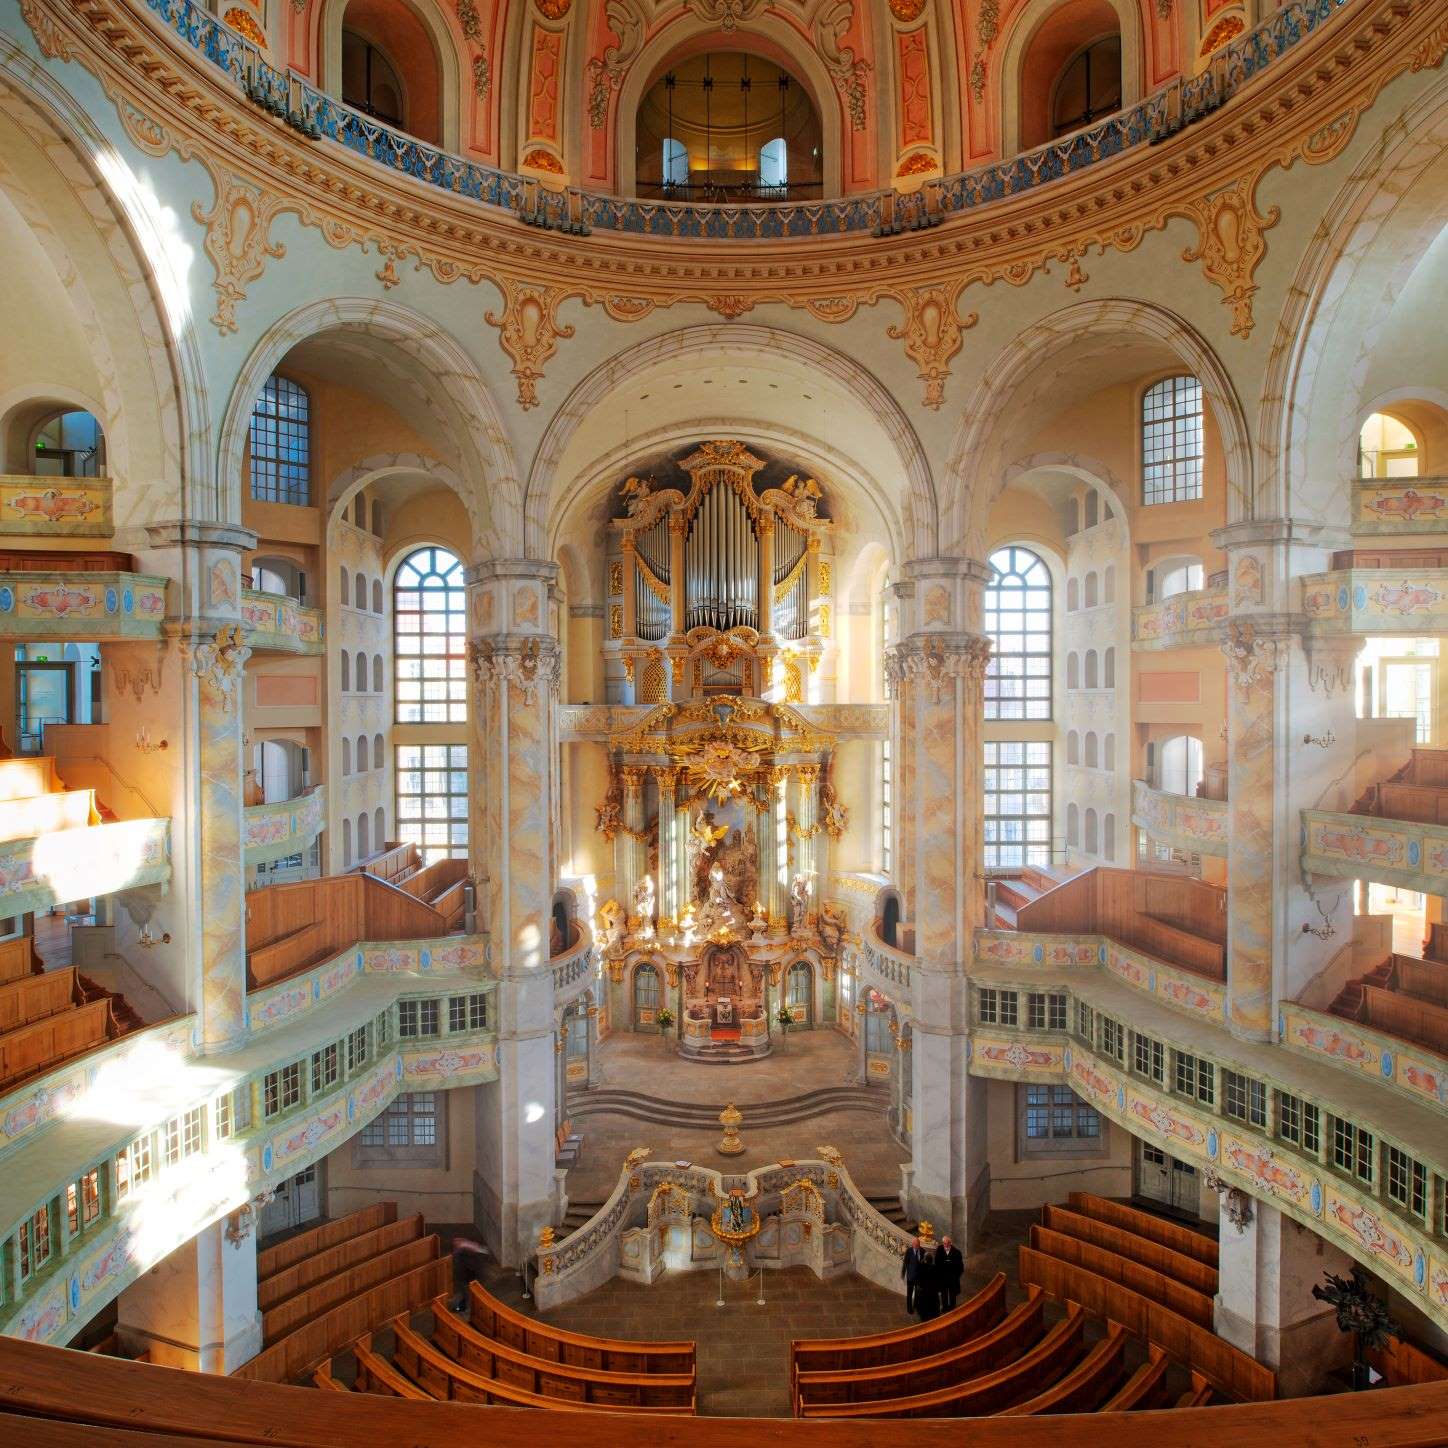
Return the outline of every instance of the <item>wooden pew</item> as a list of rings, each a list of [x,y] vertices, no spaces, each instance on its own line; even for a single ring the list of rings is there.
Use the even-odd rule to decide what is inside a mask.
[[[1152,1300],[1093,1273],[1045,1255],[1022,1244],[1018,1250],[1020,1283],[1038,1285],[1057,1300],[1078,1303],[1097,1317],[1120,1322],[1140,1340],[1161,1346],[1176,1362],[1201,1375],[1225,1396],[1240,1401],[1262,1401],[1275,1397],[1275,1374],[1219,1337]]]
[[[1197,1258],[1175,1250],[1132,1231],[1063,1207],[1047,1204],[1042,1209],[1042,1225],[1050,1230],[1083,1240],[1149,1267],[1201,1293],[1214,1296],[1218,1286],[1218,1270]]]
[[[1448,965],[1394,953],[1392,960],[1392,986],[1395,991],[1441,1007],[1448,1007]]]
[[[1069,1210],[1110,1224],[1208,1264],[1215,1269],[1218,1264],[1219,1247],[1215,1240],[1201,1233],[1121,1203],[1086,1192],[1072,1191],[1068,1197]]]
[[[326,1362],[317,1368],[312,1375],[312,1380],[315,1386],[326,1391],[346,1393],[351,1391],[346,1385],[340,1382],[332,1375],[330,1362]]]
[[[889,1399],[950,1388],[1012,1362],[1038,1342],[1045,1331],[1045,1296],[1036,1290],[992,1328],[949,1349],[929,1356],[875,1367],[799,1373],[795,1381],[796,1416],[807,1416],[809,1408]]]
[[[293,1265],[302,1263],[324,1251],[380,1227],[397,1221],[397,1203],[384,1201],[372,1204],[298,1234],[257,1253],[257,1273],[260,1284]]]
[[[1059,1322],[1029,1351],[1003,1367],[955,1386],[877,1401],[805,1406],[803,1417],[959,1417],[992,1415],[1029,1397],[1042,1382],[1053,1382],[1073,1369],[1084,1352],[1085,1312],[1073,1303],[1066,1317]]]
[[[531,1356],[561,1363],[619,1372],[688,1373],[696,1369],[696,1350],[694,1341],[639,1342],[595,1337],[554,1328],[518,1313],[495,1299],[476,1282],[470,1284],[469,1318],[472,1326],[484,1337],[518,1349]]]
[[[1100,1412],[1134,1411],[1157,1407],[1161,1401],[1170,1360],[1162,1349],[1153,1345],[1149,1349],[1148,1361],[1137,1368],[1116,1393],[1099,1407]]]
[[[407,1326],[405,1317],[390,1323],[394,1334],[393,1364],[430,1395],[440,1400],[539,1408],[570,1412],[615,1412],[613,1405],[600,1405],[576,1400],[552,1399],[506,1384],[453,1362],[434,1346]],[[679,1414],[680,1408],[635,1406],[627,1411],[642,1414],[664,1413]]]
[[[393,1365],[373,1350],[371,1333],[352,1347],[357,1366],[356,1391],[419,1401],[428,1400],[433,1396],[410,1380]]]
[[[1366,983],[1358,1019],[1374,1028],[1437,1052],[1448,1054],[1448,1008]]]
[[[99,999],[0,1035],[0,1086],[7,1086],[44,1071],[104,1043],[117,1032],[109,999]]]
[[[273,1273],[258,1284],[258,1307],[265,1312],[319,1282],[423,1236],[423,1217],[417,1215],[366,1231],[318,1251],[296,1263]]]
[[[93,789],[65,790],[0,803],[0,842],[36,838],[54,832],[85,828],[102,822]]]
[[[983,1289],[951,1311],[933,1320],[883,1333],[851,1337],[796,1340],[791,1343],[791,1378],[795,1380],[800,1372],[839,1371],[853,1368],[882,1366],[927,1356],[957,1345],[996,1325],[1005,1314],[1006,1275],[999,1272]]]
[[[696,1373],[622,1373],[565,1365],[534,1357],[500,1343],[486,1339],[448,1310],[446,1297],[440,1297],[431,1305],[435,1321],[430,1342],[451,1360],[490,1379],[546,1398],[632,1409],[636,1407],[669,1407],[684,1413],[696,1412]]]
[[[1046,1254],[1085,1269],[1153,1299],[1199,1325],[1211,1329],[1214,1319],[1213,1298],[1147,1266],[1094,1244],[1033,1224],[1030,1231],[1030,1246]]]
[[[32,937],[22,936],[0,942],[0,983],[8,983],[39,973],[34,958]]]
[[[1192,1376],[1193,1387],[1178,1397],[1174,1406],[1179,1409],[1205,1407],[1210,1404],[1214,1393],[1213,1385],[1201,1374],[1194,1372]]]
[[[1112,1394],[1123,1376],[1123,1364],[1128,1335],[1125,1328],[1112,1322],[1105,1338],[1098,1342],[1075,1368],[1053,1386],[1025,1402],[1004,1410],[1002,1416],[1089,1412],[1097,1410],[1102,1402]]]
[[[324,1279],[263,1313],[263,1341],[268,1347],[340,1303],[360,1296],[372,1288],[424,1266],[439,1256],[440,1246],[438,1237],[433,1235],[406,1243]]]
[[[1437,1357],[1413,1343],[1401,1338],[1390,1338],[1385,1348],[1367,1351],[1367,1360],[1384,1378],[1389,1387],[1416,1385],[1448,1380],[1448,1368]]]
[[[0,985],[0,1033],[7,1032],[59,1013],[83,1002],[77,986],[75,967],[68,967],[36,975],[27,975]]]

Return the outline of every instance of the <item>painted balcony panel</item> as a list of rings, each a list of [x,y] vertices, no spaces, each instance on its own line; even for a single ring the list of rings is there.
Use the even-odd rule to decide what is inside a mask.
[[[1448,533],[1448,477],[1428,478],[1359,480],[1353,484],[1353,532],[1361,536],[1404,536]]]
[[[162,882],[170,878],[170,819],[157,818],[117,822],[61,831],[0,844],[0,917],[47,910],[52,906]]]
[[[249,867],[272,862],[301,852],[309,847],[325,826],[326,795],[324,786],[318,784],[301,796],[290,800],[245,807],[243,822],[243,856],[245,865]]]
[[[85,478],[39,477],[24,475],[0,475],[0,536],[51,538],[60,537],[87,537],[110,538],[114,532],[112,505],[112,480],[107,477]]]
[[[159,577],[123,572],[57,572],[11,573],[0,584],[0,634],[29,640],[100,641],[128,639],[159,639],[166,610],[166,579]]]
[[[1402,634],[1414,636],[1448,629],[1448,568],[1399,570],[1355,568],[1304,577],[1301,581],[1302,609],[1314,634]]]
[[[1339,878],[1362,879],[1437,894],[1448,894],[1448,827],[1369,816],[1303,810],[1302,867],[1308,873]]]
[[[1155,839],[1180,849],[1204,855],[1224,858],[1227,854],[1228,832],[1228,807],[1226,801],[1179,795],[1153,789],[1145,781],[1133,780],[1132,822]]]
[[[322,654],[325,643],[325,625],[322,610],[304,606],[287,596],[246,589],[242,592],[240,612],[248,643],[254,651],[281,652],[308,655]]]
[[[1186,647],[1216,645],[1219,627],[1226,622],[1230,612],[1227,590],[1222,588],[1180,593],[1159,602],[1133,609],[1132,634],[1134,647],[1143,650],[1162,650]]]
[[[1287,1003],[1279,1015],[1278,1039],[1289,1048],[1362,1072],[1371,1079],[1387,1081],[1416,1100],[1448,1108],[1448,1059],[1418,1044],[1389,1035],[1365,1025],[1295,1003]]]

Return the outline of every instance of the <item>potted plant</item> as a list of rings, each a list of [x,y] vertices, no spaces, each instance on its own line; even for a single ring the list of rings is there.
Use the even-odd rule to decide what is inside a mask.
[[[782,1004],[776,1014],[776,1020],[782,1031],[783,1042],[787,1044],[789,1026],[794,1023],[794,1017],[788,1005]]]
[[[1398,1331],[1398,1326],[1390,1316],[1385,1303],[1370,1291],[1368,1274],[1361,1266],[1353,1265],[1350,1278],[1326,1273],[1326,1285],[1313,1285],[1312,1294],[1315,1299],[1327,1302],[1335,1309],[1337,1325],[1340,1331],[1353,1333],[1354,1353],[1352,1367],[1352,1389],[1359,1392],[1369,1386],[1369,1367],[1364,1354],[1370,1351],[1383,1349]]]
[[[661,1036],[667,1038],[674,1021],[673,1013],[668,1007],[662,1007],[656,1014],[655,1019]]]

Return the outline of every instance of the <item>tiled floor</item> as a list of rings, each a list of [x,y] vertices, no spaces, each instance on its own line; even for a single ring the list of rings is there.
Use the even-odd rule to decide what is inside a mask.
[[[656,1159],[686,1159],[719,1169],[746,1170],[784,1158],[808,1158],[820,1143],[838,1147],[858,1185],[869,1195],[898,1194],[901,1165],[909,1156],[889,1135],[885,1119],[888,1091],[879,1087],[879,1113],[828,1111],[797,1124],[751,1131],[749,1104],[779,1100],[823,1087],[850,1084],[856,1063],[856,1046],[834,1031],[821,1030],[792,1034],[784,1051],[741,1066],[712,1066],[686,1061],[656,1036],[618,1034],[601,1043],[595,1060],[594,1085],[644,1093],[663,1100],[704,1102],[721,1108],[733,1100],[745,1114],[741,1133],[746,1149],[742,1157],[726,1158],[714,1150],[722,1132],[685,1129],[611,1113],[581,1116],[573,1124],[584,1140],[580,1161],[568,1174],[567,1190],[571,1200],[603,1202],[615,1186],[624,1157],[633,1147],[648,1146]]]

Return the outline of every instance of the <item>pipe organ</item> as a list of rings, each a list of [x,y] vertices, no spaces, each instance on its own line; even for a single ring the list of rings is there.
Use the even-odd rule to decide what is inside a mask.
[[[658,486],[654,481],[631,476],[621,487],[623,515],[611,520],[609,653],[622,665],[610,670],[610,698],[618,702],[658,702],[661,680],[670,701],[705,695],[767,695],[787,676],[796,695],[803,670],[813,671],[828,643],[828,568],[818,566],[830,543],[831,521],[819,514],[824,491],[814,479],[792,474],[777,485],[761,485],[757,476],[770,465],[737,441],[707,441],[672,464],[687,480],[687,486]]]

